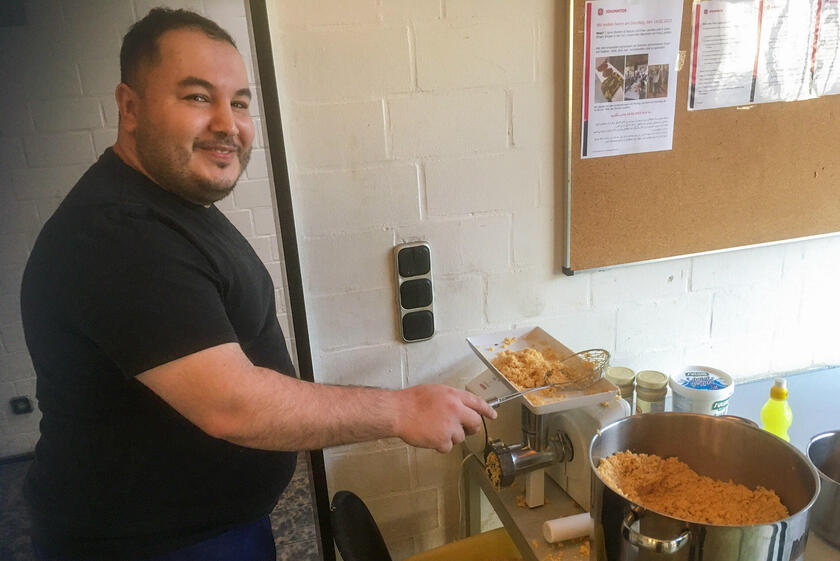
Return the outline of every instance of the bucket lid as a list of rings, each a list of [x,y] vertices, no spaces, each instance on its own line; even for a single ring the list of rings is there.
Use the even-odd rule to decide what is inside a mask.
[[[609,367],[604,376],[611,382],[619,386],[627,385],[633,383],[636,375],[630,368],[622,367]]]
[[[668,376],[661,372],[653,370],[645,370],[639,372],[636,377],[637,386],[647,389],[656,390],[664,388],[668,383]]]
[[[735,390],[731,376],[720,370],[714,368],[703,366],[688,366],[678,373],[671,376],[669,383],[673,391],[684,394],[730,394]]]

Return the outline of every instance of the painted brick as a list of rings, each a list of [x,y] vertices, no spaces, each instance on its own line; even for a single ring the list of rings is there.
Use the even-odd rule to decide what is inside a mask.
[[[43,101],[34,101],[30,104],[36,128],[40,131],[64,131],[97,128],[103,125],[99,104],[96,98],[79,98],[77,99],[63,99]]]
[[[28,352],[19,352],[17,353],[0,356],[0,382],[14,382],[28,378],[33,378],[36,374]]]
[[[319,349],[325,351],[347,347],[379,344],[396,340],[398,336],[396,319],[394,288],[369,290],[328,296],[310,297],[311,314],[309,318],[313,334],[312,341],[313,350]]]
[[[9,99],[3,96],[4,110],[0,112],[0,136],[4,136],[21,135],[34,133],[34,125],[27,101]]]
[[[386,345],[325,353],[318,358],[318,362],[315,372],[316,381],[327,384],[371,386],[392,389],[402,389],[401,347],[395,345]]]
[[[775,245],[767,247],[737,250],[696,257],[692,259],[692,275],[690,289],[697,290],[712,288],[751,285],[756,282],[761,283],[777,282],[781,277],[782,271],[783,255]]]
[[[773,351],[770,340],[758,340],[748,337],[729,340],[721,340],[686,346],[680,367],[687,365],[705,365],[720,369],[733,376],[736,380],[750,377],[769,372],[770,362]]]
[[[419,89],[426,91],[444,89],[519,84],[534,81],[535,33],[533,22],[510,20],[456,25],[443,22],[416,26],[416,44],[417,80]]]
[[[278,262],[274,262],[270,263],[266,263],[265,265],[268,272],[272,279],[275,288],[284,286],[284,268],[282,264]]]
[[[642,265],[627,266],[601,271],[592,276],[592,302],[594,307],[611,306],[631,302],[639,302],[670,297],[679,297],[687,292],[687,283],[690,272],[690,260],[682,259]]]
[[[22,78],[25,91],[31,99],[44,99],[60,97],[75,97],[81,94],[80,80],[75,67],[62,60],[57,60],[53,57],[60,54],[56,52],[51,58],[40,57],[36,60],[29,60],[24,63],[30,68],[22,69],[18,79]],[[39,70],[32,71],[33,66]]]
[[[506,0],[446,0],[446,18],[454,20],[487,19],[494,19],[513,20],[524,14],[530,14],[536,9],[534,0],[520,0],[513,2]]]
[[[399,227],[396,235],[401,242],[425,240],[430,243],[432,251],[432,262],[435,274],[442,275],[475,272],[499,272],[509,268],[510,222],[508,216],[475,216],[475,217],[453,220],[427,220],[415,226]]]
[[[59,33],[54,35],[53,49],[56,55],[64,62],[71,64],[94,57],[104,57],[110,52],[114,57],[118,57],[123,36],[128,29],[128,24],[104,23],[98,24],[94,22],[87,24],[81,22],[73,28],[64,29]],[[114,3],[127,7],[129,3]]]
[[[23,270],[23,266],[14,266],[0,261],[0,295],[16,295],[20,294],[21,281]]]
[[[282,35],[277,55],[280,75],[285,77],[284,82],[290,97],[297,100],[341,100],[351,98],[379,97],[383,94],[410,91],[412,86],[410,69],[409,46],[406,28],[396,28],[313,31],[291,31]]]
[[[425,162],[428,209],[430,216],[462,214],[533,207],[536,203],[538,188],[536,174],[536,163],[531,154],[524,152],[509,152],[503,154],[470,158]]]
[[[60,197],[56,197],[52,198],[40,199],[35,202],[37,208],[39,220],[39,227],[42,227],[45,222],[49,219],[58,207],[63,199]]]
[[[0,325],[4,325],[19,322],[21,321],[20,314],[20,299],[18,295],[2,295],[0,298]]]
[[[636,353],[632,354],[613,352],[611,356],[610,364],[616,366],[623,366],[631,369],[637,372],[644,370],[656,370],[669,375],[676,372],[683,367],[689,364],[707,364],[701,361],[697,362],[687,361],[684,357],[683,347],[678,348],[664,348],[648,351],[644,349],[639,349]]]
[[[99,99],[100,104],[104,116],[105,126],[111,127],[113,128],[118,127],[119,121],[119,111],[114,96],[101,96]]]
[[[68,29],[87,31],[99,26],[117,25],[127,28],[133,21],[131,2],[111,2],[103,0],[64,0],[64,22]]]
[[[244,2],[232,2],[229,0],[204,0],[205,16],[218,22],[226,22],[232,18],[244,18],[246,14]]]
[[[392,493],[409,491],[411,487],[407,447],[362,454],[329,455],[325,459],[326,466],[328,471],[328,482],[330,489],[339,490],[349,490],[361,496],[370,497],[382,496]]]
[[[104,153],[105,150],[115,144],[117,137],[117,129],[107,128],[109,129],[99,129],[92,132],[94,147],[94,153],[97,158]]]
[[[459,479],[461,466],[461,455],[456,452],[446,454],[442,454],[434,450],[419,448],[413,448],[415,466],[414,473],[416,474],[418,487],[428,487],[432,486],[441,487],[450,485]]]
[[[26,167],[26,161],[22,142],[20,138],[10,137],[0,137],[0,170],[8,170],[14,168]]]
[[[298,165],[304,167],[338,166],[355,167],[362,163],[383,160],[386,156],[385,147],[384,121],[381,102],[376,101],[367,102],[323,105],[301,104],[294,104],[288,108],[287,117],[289,124],[288,130],[285,134],[289,141],[288,147]]]
[[[482,277],[476,275],[453,278],[436,278],[434,282],[435,329],[442,332],[456,330],[476,329],[482,326],[483,320],[484,286]]]
[[[465,342],[463,333],[436,333],[432,339],[411,344],[406,346],[406,382],[408,386],[430,383],[440,383],[456,387],[463,387],[465,383],[482,372],[485,368]]]
[[[39,433],[34,432],[21,434],[0,440],[0,457],[17,455],[27,453],[32,451],[39,437]]]
[[[55,168],[36,168],[12,171],[12,184],[17,198],[22,201],[62,197],[66,195],[86,170],[88,166],[66,166]]]
[[[672,298],[643,303],[623,305],[617,311],[617,332],[616,353],[637,354],[642,350],[651,350],[703,343],[708,340],[711,308],[711,295],[707,293],[693,293],[681,298]]]
[[[222,199],[213,203],[217,209],[224,212],[228,211],[237,210],[235,203],[234,196],[231,194]],[[259,233],[256,234],[259,235]]]
[[[252,120],[254,127],[254,136],[252,145],[254,149],[260,148],[264,148],[267,146],[266,133],[265,128],[263,124],[263,120],[258,118],[253,118]]]
[[[84,61],[79,64],[79,71],[83,93],[87,95],[113,95],[117,86],[121,80],[119,59],[112,56],[111,57],[95,60]]]
[[[271,235],[276,233],[276,225],[273,207],[258,207],[252,209],[252,213],[254,222],[254,230],[256,235]]]
[[[595,308],[589,310],[564,313],[555,317],[541,318],[538,325],[569,348],[576,351],[591,348],[604,348],[612,352],[614,348],[616,333],[616,310]]]
[[[394,284],[393,272],[389,265],[392,259],[392,249],[394,245],[394,237],[392,231],[376,231],[331,238],[325,238],[309,240],[300,243],[305,282],[308,291],[312,294],[330,293],[388,287]]]
[[[389,105],[394,155],[403,158],[407,157],[463,154],[475,152],[498,152],[507,148],[507,126],[505,93],[501,91],[470,91],[445,94],[422,94],[389,100]]]
[[[254,236],[253,227],[250,210],[242,210],[228,211],[224,213],[230,222],[247,238]]]
[[[265,150],[256,149],[252,151],[249,163],[246,168],[246,174],[249,179],[260,179],[268,177],[268,171],[267,154]]]
[[[441,15],[441,0],[390,0],[387,2],[382,2],[380,6],[382,20],[385,24],[414,22],[440,19]]]
[[[277,25],[311,26],[367,23],[372,24],[378,23],[378,0],[362,0],[355,2],[348,2],[344,0],[324,0],[314,3],[309,0],[277,0],[270,11],[270,19]]]
[[[0,209],[0,234],[7,235],[13,233],[37,231],[40,227],[38,217],[37,205],[33,202],[13,202],[3,205]]]
[[[494,323],[529,320],[543,316],[555,316],[563,312],[578,311],[588,306],[590,285],[587,276],[564,277],[559,275],[554,277],[534,271],[517,271],[519,272],[497,274],[488,276],[487,317],[489,322]]]
[[[262,237],[249,238],[248,241],[261,261],[265,263],[272,260],[272,244],[273,238],[268,236],[264,236]]]
[[[550,207],[535,208],[518,210],[513,213],[512,224],[513,263],[518,267],[538,266],[544,263],[560,262],[559,255],[561,246],[559,240],[561,235],[557,230],[555,219],[556,210]]]
[[[545,117],[555,113],[555,87],[553,83],[546,84],[519,86],[511,89],[512,132],[512,146],[534,149],[544,149],[553,150],[555,139],[555,119]]]
[[[266,177],[265,179],[249,180],[239,180],[233,192],[233,196],[236,206],[240,208],[265,207],[272,207],[271,186],[269,181]]]
[[[27,351],[24,335],[23,328],[21,323],[14,323],[7,325],[0,325],[0,337],[2,337],[3,344],[7,353],[15,353]]]
[[[437,489],[422,489],[404,493],[396,494],[386,497],[374,499],[364,499],[386,540],[415,535],[439,527]]]
[[[28,254],[33,235],[27,232],[17,232],[4,235],[0,238],[0,262],[7,266],[17,266],[25,264]]]
[[[398,165],[381,168],[359,169],[344,171],[304,174],[297,176],[298,186],[294,195],[300,202],[296,212],[302,230],[309,236],[389,226],[414,222],[420,219],[417,171],[415,165]]]
[[[93,164],[94,156],[90,132],[75,132],[50,135],[28,136],[24,137],[25,148],[29,165],[33,167],[48,167],[75,164]]]
[[[778,310],[774,303],[778,301],[779,292],[776,286],[772,288],[753,286],[752,287],[736,288],[717,291],[714,295],[712,310],[711,335],[712,339],[728,339],[748,336],[760,339],[770,339],[775,324],[774,320]]]

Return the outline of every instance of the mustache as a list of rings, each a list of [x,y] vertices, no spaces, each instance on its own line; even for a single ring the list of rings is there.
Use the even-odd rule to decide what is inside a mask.
[[[242,145],[232,137],[209,140],[203,140],[195,139],[193,145],[193,149],[203,149],[207,150],[224,149],[235,150],[239,155],[242,151]]]

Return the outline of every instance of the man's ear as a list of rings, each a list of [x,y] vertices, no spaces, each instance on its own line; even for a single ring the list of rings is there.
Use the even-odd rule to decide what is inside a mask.
[[[122,82],[117,85],[115,92],[115,97],[119,112],[119,124],[120,128],[128,132],[133,132],[136,128],[138,120],[138,107],[139,99],[137,93],[129,86]]]

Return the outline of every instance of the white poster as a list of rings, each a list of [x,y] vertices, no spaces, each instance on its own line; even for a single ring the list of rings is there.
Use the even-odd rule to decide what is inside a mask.
[[[817,0],[762,0],[760,4],[761,8],[761,25],[755,93],[753,102],[757,103],[800,100],[812,97],[810,90],[810,65],[813,48],[813,32],[815,25],[814,17]]]
[[[599,0],[586,2],[583,77],[582,138],[581,158],[586,158],[665,150],[672,149],[676,84],[676,68],[681,26],[682,2],[671,0]]]
[[[812,63],[813,83],[812,92],[816,95],[840,94],[840,61],[837,56],[840,52],[840,0],[818,0],[816,18],[819,23],[816,29],[815,50]]]
[[[759,30],[759,14],[756,3],[752,0],[734,2],[730,0],[695,2],[692,12],[692,28],[690,80],[688,109],[702,109],[749,104],[752,98],[757,62]]]

